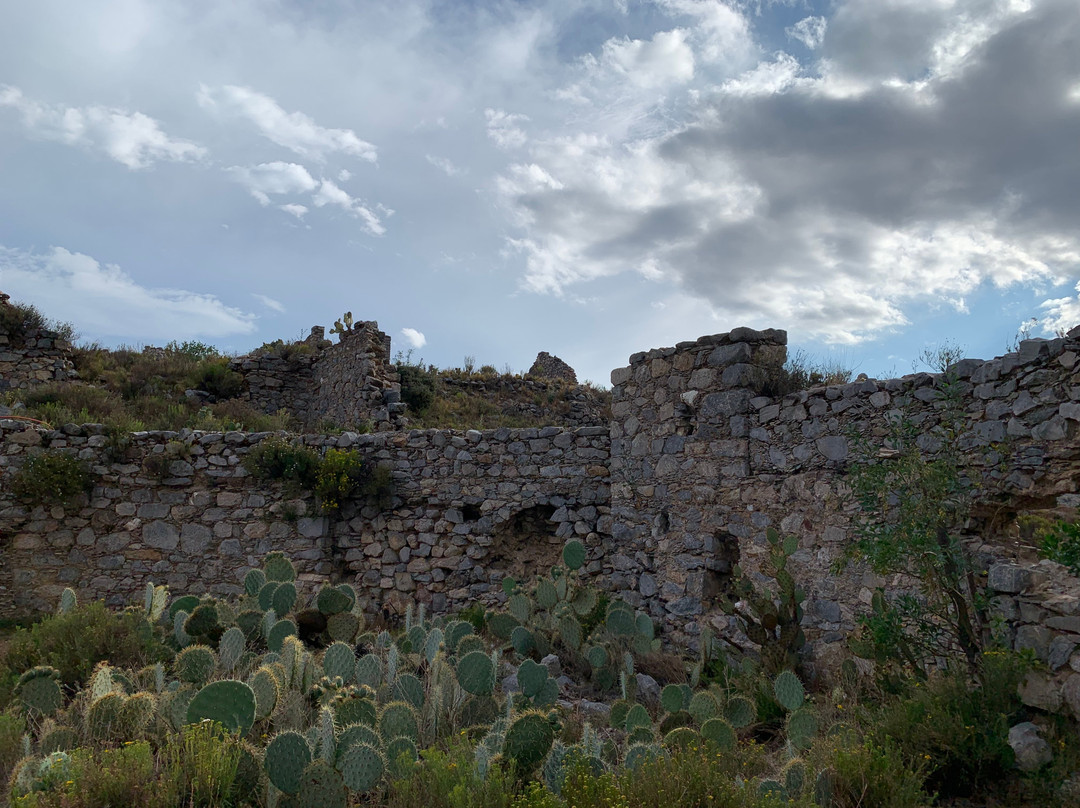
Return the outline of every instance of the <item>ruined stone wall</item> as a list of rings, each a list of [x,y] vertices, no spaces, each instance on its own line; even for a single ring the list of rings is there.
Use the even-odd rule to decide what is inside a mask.
[[[20,330],[14,334],[0,327],[0,393],[13,389],[22,389],[52,382],[61,382],[78,378],[71,360],[72,354],[72,345],[54,332],[43,329]],[[8,305],[0,301],[0,306]]]
[[[964,360],[954,370],[959,379],[946,396],[942,376],[924,373],[885,381],[865,380],[773,397],[764,393],[781,378],[774,370],[783,360],[784,332],[739,330],[633,356],[629,367],[614,371],[611,473],[615,542],[623,548],[624,590],[691,643],[706,621],[722,633],[735,630],[732,621],[716,608],[735,562],[753,573],[766,555],[765,529],[771,526],[799,538],[800,547],[788,567],[808,593],[806,631],[819,656],[827,656],[852,629],[876,586],[900,583],[876,578],[857,565],[838,575],[831,571],[851,539],[852,502],[846,480],[855,438],[866,442],[871,453],[884,451],[889,419],[905,416],[919,429],[919,446],[932,452],[941,439],[937,427],[952,397],[959,417],[959,447],[969,476],[979,485],[979,505],[970,528],[973,535],[999,535],[1019,511],[1043,508],[1075,519],[1080,498],[1080,450],[1075,439],[1080,419],[1080,375],[1074,373],[1080,339],[1025,340],[1018,353],[988,361]],[[1012,549],[992,541],[977,549],[984,564]]]
[[[376,322],[360,322],[341,334],[337,343],[325,340],[323,327],[314,327],[307,340],[271,350],[261,350],[231,361],[230,368],[244,376],[245,390],[241,397],[263,412],[272,413],[285,410],[293,415],[308,429],[316,428],[324,421],[346,428],[367,424],[376,431],[398,429],[405,407],[400,401],[400,386],[390,359],[390,338],[379,330]]]
[[[310,446],[355,448],[366,460],[392,469],[394,494],[387,503],[350,502],[334,520],[315,513],[312,500],[250,478],[240,463],[244,455],[268,435],[238,433],[135,433],[126,447],[112,443],[101,426],[86,425],[47,431],[0,419],[0,482],[10,476],[31,453],[54,450],[72,453],[94,470],[97,481],[92,494],[74,506],[26,507],[14,500],[8,486],[0,486],[0,616],[53,608],[63,587],[74,587],[81,598],[103,598],[115,606],[140,593],[148,580],[168,584],[176,592],[238,593],[244,573],[273,549],[284,550],[297,564],[302,580],[344,579],[356,584],[364,604],[373,610],[408,595],[441,610],[462,607],[477,597],[497,598],[505,574],[529,576],[557,560],[566,536],[579,535],[590,545],[590,570],[599,577],[607,570],[602,559],[609,534],[606,428],[501,430],[459,433],[436,430],[302,438]]]
[[[460,378],[441,374],[438,381],[444,395],[453,395],[458,391],[482,395],[497,405],[504,415],[557,426],[569,427],[607,425],[610,417],[608,396],[588,387],[555,381],[509,376],[487,376],[478,374]]]
[[[322,352],[315,366],[318,388],[313,407],[319,416],[342,426],[350,426],[369,421],[376,432],[396,429],[405,406],[400,400],[400,384],[390,359],[390,338],[379,330],[376,322],[362,322],[354,325],[352,329],[340,334],[339,341]]]

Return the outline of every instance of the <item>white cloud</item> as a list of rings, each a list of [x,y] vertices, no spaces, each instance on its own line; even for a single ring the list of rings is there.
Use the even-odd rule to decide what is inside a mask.
[[[412,328],[407,327],[401,329],[401,334],[410,347],[416,349],[424,347],[427,341],[425,335],[421,332]]]
[[[693,49],[687,41],[688,30],[678,29],[656,33],[651,40],[629,39],[610,39],[603,44],[602,61],[626,77],[635,84],[642,87],[662,87],[670,84],[685,83],[693,78],[695,62]]]
[[[286,313],[286,307],[280,301],[262,294],[256,293],[252,293],[252,296],[263,305],[268,308],[279,313]]]
[[[338,182],[346,182],[351,179],[353,175],[349,170],[345,169],[341,169],[338,173]]]
[[[290,194],[313,191],[320,185],[302,165],[275,161],[250,167],[234,166],[225,170],[235,181],[245,186],[254,197],[264,206],[271,204],[269,195]]]
[[[294,216],[299,219],[302,219],[309,209],[304,205],[292,203],[279,205],[279,209]]]
[[[1043,302],[1040,307],[1045,313],[1040,322],[1043,332],[1050,335],[1060,331],[1067,332],[1080,324],[1080,296],[1049,299]],[[1080,293],[1080,283],[1077,283],[1075,288]]]
[[[378,215],[359,200],[354,198],[330,180],[323,179],[320,184],[318,190],[312,197],[312,202],[318,209],[327,205],[337,206],[347,211],[362,222],[365,230],[374,235],[385,235],[386,229]],[[382,208],[386,215],[392,215],[393,211]]]
[[[54,246],[44,255],[0,246],[0,269],[5,291],[14,297],[34,301],[54,319],[72,322],[83,337],[155,341],[201,337],[208,338],[255,332],[255,316],[224,304],[216,296],[175,289],[152,289],[141,285],[115,265],[103,265],[89,256]]]
[[[43,138],[102,151],[114,160],[132,169],[144,169],[159,161],[183,162],[200,160],[208,153],[205,148],[187,140],[171,138],[162,131],[158,122],[145,114],[100,106],[70,107],[42,104],[26,97],[15,87],[0,85],[0,107],[10,107],[20,112],[25,128]]]
[[[814,50],[823,43],[828,21],[823,17],[809,16],[786,28],[785,32],[788,38],[801,42],[807,49]]]
[[[736,7],[722,0],[654,0],[658,6],[674,16],[688,17],[693,20],[692,37],[698,59],[705,62],[734,66],[740,65],[756,51],[748,19]]]
[[[239,114],[252,122],[267,139],[302,156],[322,162],[329,154],[340,153],[375,162],[377,158],[377,147],[359,138],[352,129],[327,128],[320,126],[309,116],[301,112],[287,112],[271,97],[245,87],[226,85],[216,89],[201,85],[196,97],[201,107],[208,109],[222,108],[229,112]]]
[[[486,124],[488,137],[500,148],[507,149],[521,148],[526,142],[528,138],[525,131],[518,125],[530,119],[527,115],[516,113],[508,113],[502,110],[487,108],[485,112]]]
[[[427,162],[436,167],[450,177],[458,176],[464,173],[464,170],[455,165],[452,161],[447,158],[438,157],[427,153],[426,158]]]

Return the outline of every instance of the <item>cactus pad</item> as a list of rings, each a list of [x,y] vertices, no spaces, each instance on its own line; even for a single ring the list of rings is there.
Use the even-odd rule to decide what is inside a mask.
[[[295,604],[297,596],[297,591],[295,585],[291,582],[283,582],[275,589],[271,602],[271,606],[279,617],[283,616],[291,612]]]
[[[324,615],[329,616],[345,612],[352,607],[352,601],[347,594],[335,587],[324,585],[317,594],[316,605],[319,611]]]
[[[416,712],[412,706],[405,702],[399,701],[393,701],[384,706],[378,717],[378,730],[381,738],[385,741],[401,736],[418,739],[419,733]]]
[[[693,717],[696,723],[700,726],[710,719],[718,716],[720,712],[719,706],[714,696],[710,693],[706,691],[700,691],[691,698],[688,710]]]
[[[194,645],[186,648],[177,655],[173,662],[174,671],[180,680],[197,685],[201,685],[207,681],[214,672],[217,662],[215,654],[209,647],[202,645]]]
[[[253,692],[255,699],[255,717],[260,720],[268,717],[276,706],[278,701],[280,685],[270,669],[264,666],[259,668],[248,680],[248,684]]]
[[[652,720],[645,708],[639,704],[635,704],[627,713],[624,723],[625,728],[629,733],[638,727],[648,727],[651,732],[652,724]]]
[[[337,743],[337,757],[339,761],[349,747],[363,743],[378,748],[382,745],[379,735],[371,726],[361,723],[347,725],[339,736]]]
[[[464,691],[474,695],[490,695],[494,688],[495,670],[490,657],[482,651],[473,651],[462,657],[458,662],[456,671],[458,682]]]
[[[608,630],[613,634],[620,636],[631,636],[635,634],[636,630],[635,616],[632,612],[622,609],[617,609],[613,610],[609,610],[605,623]]]
[[[511,644],[519,655],[523,657],[528,656],[535,649],[536,645],[535,637],[531,631],[523,626],[516,626],[512,631],[510,637]]]
[[[326,761],[318,759],[310,763],[304,770],[301,776],[299,790],[296,798],[297,804],[303,808],[346,808],[348,802],[346,789],[342,776]]]
[[[532,606],[531,602],[526,596],[519,594],[515,594],[510,597],[507,604],[507,608],[510,614],[521,623],[524,624],[528,622],[532,613]]]
[[[816,717],[810,709],[804,707],[796,710],[788,715],[786,722],[786,732],[788,739],[797,749],[804,750],[809,748],[818,730],[818,722]]]
[[[447,624],[444,630],[444,643],[451,653],[457,653],[458,645],[463,638],[473,633],[473,626],[466,621],[460,620],[456,620]]]
[[[274,736],[266,747],[263,765],[271,783],[286,794],[296,794],[300,791],[303,775],[312,758],[310,748],[304,736],[294,731],[285,731]]]
[[[564,547],[562,555],[564,563],[571,570],[578,570],[584,565],[586,554],[584,544],[579,540],[574,539],[567,542]]]
[[[521,664],[517,673],[518,682],[522,692],[525,696],[531,699],[540,694],[548,677],[548,669],[530,659],[526,659]]]
[[[418,759],[418,751],[416,745],[412,739],[404,737],[398,737],[389,741],[386,745],[386,759],[391,772],[394,777],[400,777],[405,775],[411,767]]]
[[[26,708],[40,715],[51,715],[57,711],[62,703],[63,697],[58,681],[59,673],[56,669],[46,666],[38,666],[24,673],[20,678],[16,686],[16,692]]]
[[[251,569],[246,574],[244,580],[244,585],[245,593],[252,597],[257,597],[261,589],[266,584],[266,577],[264,572],[259,569]]]
[[[728,721],[722,718],[716,717],[708,720],[701,726],[701,735],[703,739],[710,741],[722,750],[731,750],[735,748],[737,741],[737,737],[734,729]]]
[[[282,582],[290,582],[296,580],[296,574],[294,566],[284,554],[278,551],[268,553],[264,563],[264,569],[267,581]]]
[[[212,602],[200,604],[193,610],[185,621],[183,627],[185,632],[191,637],[201,639],[216,633],[220,625],[218,609]]]
[[[77,597],[75,591],[70,588],[66,588],[62,591],[58,609],[59,613],[63,614],[71,612],[77,606]]]
[[[660,750],[653,744],[639,743],[635,743],[628,748],[624,760],[624,766],[630,770],[635,770],[644,763],[655,760],[661,756]]]
[[[555,606],[559,599],[555,585],[548,578],[543,578],[538,581],[535,592],[536,603],[543,609],[550,610]]]
[[[355,678],[358,684],[373,687],[377,687],[382,683],[383,675],[381,659],[375,655],[370,653],[362,656],[357,660],[355,671]]]
[[[493,634],[500,639],[509,640],[512,632],[514,628],[520,625],[519,620],[512,615],[505,613],[497,612],[489,616],[487,625]]]
[[[424,706],[424,687],[420,680],[414,675],[409,673],[401,673],[396,679],[392,688],[393,698],[407,703],[419,710]]]
[[[262,586],[257,597],[260,610],[269,611],[272,607],[274,595],[281,582],[269,581]]]
[[[269,631],[267,638],[267,644],[270,650],[280,652],[287,637],[295,636],[297,632],[296,624],[291,620],[285,619],[276,622]]]
[[[189,704],[186,719],[187,723],[196,723],[205,719],[210,719],[219,723],[230,731],[245,735],[254,723],[256,712],[256,697],[252,688],[243,682],[232,680],[219,680],[206,685],[198,692]]]
[[[174,618],[179,611],[184,611],[190,614],[198,606],[200,602],[198,597],[191,595],[176,598],[169,606],[168,613],[170,618]]]
[[[779,673],[774,680],[774,693],[777,701],[786,711],[791,712],[797,710],[803,703],[805,695],[803,685],[797,676],[791,670],[786,670]]]
[[[327,617],[327,633],[333,641],[352,643],[360,629],[361,625],[358,617],[350,612],[341,612]]]
[[[374,746],[364,743],[360,743],[349,746],[338,760],[337,766],[343,777],[345,783],[352,791],[363,793],[371,791],[379,784],[386,770],[386,761],[381,752]]]
[[[243,631],[236,626],[232,626],[224,633],[219,641],[218,654],[219,665],[223,671],[230,672],[236,667],[245,649],[246,639]]]
[[[749,725],[756,719],[757,713],[755,703],[748,698],[741,696],[735,696],[728,700],[724,710],[725,716],[734,728],[740,729]]]
[[[327,677],[331,678],[340,677],[345,684],[349,683],[355,675],[356,665],[356,658],[352,647],[342,642],[334,642],[326,649],[323,660],[323,669]]]
[[[685,749],[698,744],[700,741],[700,736],[692,729],[688,727],[679,727],[672,730],[665,735],[663,741],[664,746],[671,749],[677,748],[681,748]]]
[[[532,771],[544,758],[551,748],[554,737],[553,727],[545,715],[538,712],[527,712],[515,718],[507,729],[503,744],[503,755],[516,763],[519,771],[525,772]]]
[[[683,709],[687,706],[683,690],[678,684],[668,684],[662,689],[661,693],[660,702],[663,709],[669,713],[674,713]]]

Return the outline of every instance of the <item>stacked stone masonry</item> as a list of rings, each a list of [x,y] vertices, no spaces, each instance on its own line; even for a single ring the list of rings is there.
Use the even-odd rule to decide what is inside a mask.
[[[426,430],[302,437],[309,445],[351,447],[394,472],[395,492],[391,504],[351,503],[335,520],[313,513],[311,503],[249,478],[239,461],[265,434],[136,433],[127,457],[114,461],[101,427],[72,425],[48,432],[1,420],[0,481],[30,453],[49,448],[73,452],[93,466],[100,479],[91,497],[78,508],[27,508],[0,493],[3,566],[0,570],[0,615],[50,607],[63,586],[75,586],[82,596],[124,601],[151,579],[184,591],[236,592],[244,573],[273,548],[296,557],[306,578],[348,580],[357,586],[370,610],[414,597],[440,612],[502,597],[498,584],[504,574],[527,575],[553,561],[567,536],[580,536],[589,549],[588,573],[598,582],[656,617],[669,640],[693,647],[704,624],[726,634],[738,630],[719,608],[719,597],[736,561],[753,576],[760,569],[768,526],[799,537],[790,568],[807,593],[805,626],[815,659],[828,666],[878,586],[898,586],[857,566],[831,572],[850,540],[854,506],[846,480],[858,439],[873,452],[884,450],[889,420],[904,416],[917,425],[923,449],[935,450],[943,417],[957,417],[965,473],[980,484],[978,505],[968,529],[973,551],[1002,595],[997,604],[1014,641],[1053,662],[1073,664],[1080,628],[1076,583],[1057,565],[1042,564],[1015,593],[1001,588],[993,570],[1028,569],[1025,552],[1009,533],[1018,513],[1034,512],[1076,520],[1080,497],[1080,367],[1080,338],[1023,341],[1018,352],[988,361],[963,360],[948,391],[940,375],[926,373],[773,395],[786,354],[784,331],[738,330],[632,356],[629,366],[612,372],[611,422],[606,426],[457,432]],[[173,458],[165,478],[146,474],[146,456],[168,451]]]
[[[72,352],[71,344],[52,331],[37,328],[16,334],[0,329],[0,393],[14,389],[23,389],[54,382],[62,382],[77,378],[71,358]],[[6,302],[0,301],[0,306],[6,306]]]
[[[482,395],[489,400],[498,403],[503,415],[536,421],[540,420],[547,425],[568,427],[608,425],[610,415],[606,397],[585,386],[539,378],[519,378],[507,375],[491,376],[477,374],[469,377],[440,376],[439,382],[445,394],[452,395],[459,391]]]

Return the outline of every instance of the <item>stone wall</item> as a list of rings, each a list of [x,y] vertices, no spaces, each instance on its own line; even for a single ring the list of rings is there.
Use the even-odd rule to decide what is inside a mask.
[[[753,573],[766,555],[765,529],[771,526],[798,537],[801,545],[788,567],[808,592],[806,631],[818,654],[828,655],[852,629],[876,586],[900,583],[876,578],[857,566],[838,576],[831,569],[848,544],[854,507],[846,480],[855,435],[884,456],[888,420],[904,415],[918,427],[920,447],[932,452],[941,441],[939,424],[948,405],[941,375],[923,373],[885,381],[868,380],[775,396],[765,394],[780,382],[786,337],[783,332],[739,330],[633,356],[629,367],[614,371],[611,475],[614,542],[621,548],[624,594],[645,605],[677,634],[692,642],[706,621],[723,634],[736,628],[716,607],[734,562]],[[952,388],[965,473],[979,484],[978,505],[969,529],[973,535],[1000,539],[978,547],[984,564],[1017,550],[1002,539],[1018,512],[1037,510],[1075,519],[1080,498],[1080,449],[1075,439],[1080,420],[1080,375],[1074,373],[1080,342],[1076,331],[1068,339],[1023,341],[1018,352],[991,361],[964,360],[954,368],[959,380]]]
[[[271,350],[263,349],[230,361],[230,368],[244,376],[246,388],[240,397],[262,412],[272,413],[285,409],[309,429],[318,427],[324,420],[346,429],[366,423],[377,432],[399,428],[405,407],[400,401],[400,388],[395,370],[390,362],[390,338],[379,330],[376,322],[360,322],[339,335],[337,344],[325,340],[323,327],[314,327],[306,341],[278,346]]]
[[[452,395],[458,391],[482,395],[497,405],[503,414],[549,425],[569,427],[607,425],[610,417],[608,396],[589,387],[531,378],[519,378],[507,375],[491,376],[477,374],[466,377],[457,377],[440,374],[438,382],[444,395]]]
[[[55,332],[39,328],[18,328],[10,330],[4,327],[5,318],[0,317],[0,393],[13,389],[21,389],[52,382],[61,382],[77,378],[72,361],[72,345]],[[7,302],[7,296],[0,294],[0,305],[10,312],[13,308]]]
[[[1011,529],[1022,512],[1076,520],[1080,503],[1080,367],[1080,331],[1058,340],[1025,340],[1016,353],[988,361],[964,360],[955,367],[956,382],[928,373],[775,394],[784,384],[785,332],[738,330],[632,356],[629,367],[614,370],[610,426],[457,432],[416,429],[302,438],[314,447],[355,447],[365,457],[393,470],[396,494],[386,508],[370,502],[349,505],[334,521],[312,514],[311,502],[248,479],[239,460],[266,435],[139,432],[121,459],[99,427],[68,426],[49,433],[0,419],[0,480],[32,452],[52,447],[78,453],[100,476],[93,495],[78,508],[22,508],[0,487],[0,615],[49,605],[61,587],[77,583],[87,595],[124,599],[151,577],[181,590],[205,586],[216,592],[234,591],[244,571],[274,547],[296,556],[305,574],[355,581],[370,609],[413,596],[441,612],[480,598],[497,599],[503,574],[524,576],[556,559],[566,536],[581,536],[589,549],[588,571],[599,582],[655,616],[671,640],[693,646],[704,624],[732,637],[738,628],[718,608],[735,563],[756,575],[766,553],[765,528],[774,527],[800,540],[789,567],[807,592],[805,628],[819,660],[839,651],[877,586],[899,586],[856,566],[836,575],[831,570],[850,542],[853,510],[847,479],[857,440],[884,458],[889,421],[902,415],[918,427],[920,447],[932,453],[942,440],[942,418],[956,419],[965,474],[980,487],[975,510],[966,530],[982,567],[1031,560]],[[364,389],[316,385],[322,357],[334,355],[342,376],[379,379],[380,365],[363,370],[381,337],[360,327],[351,343],[312,350],[310,400],[388,401],[387,416],[394,415],[393,384]],[[1080,631],[1048,618],[1072,618],[1074,605],[999,602],[1015,642],[1056,660],[1055,637]],[[167,452],[168,463],[146,463],[146,457]]]
[[[268,435],[238,433],[135,433],[128,446],[115,446],[100,426],[73,426],[48,432],[0,418],[0,480],[13,473],[29,454],[52,449],[72,453],[92,468],[98,480],[92,494],[73,507],[25,507],[0,490],[0,616],[52,608],[64,586],[74,587],[82,598],[104,598],[115,606],[138,594],[148,580],[168,584],[176,592],[238,593],[243,574],[274,548],[292,556],[305,580],[331,578],[352,581],[371,610],[408,595],[441,610],[462,607],[476,597],[498,598],[502,577],[513,572],[526,577],[556,561],[567,536],[579,535],[590,543],[591,572],[603,575],[604,532],[610,534],[606,461],[608,448],[607,427],[531,429],[457,433],[436,430],[302,438],[309,446],[355,448],[366,460],[392,469],[395,493],[389,503],[350,503],[334,520],[315,514],[310,499],[252,479],[240,464],[244,455]]]

